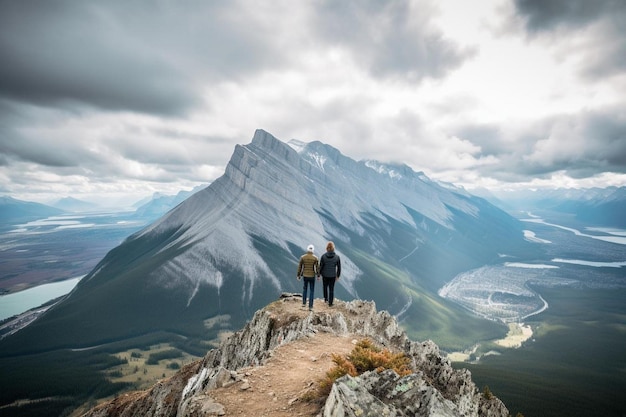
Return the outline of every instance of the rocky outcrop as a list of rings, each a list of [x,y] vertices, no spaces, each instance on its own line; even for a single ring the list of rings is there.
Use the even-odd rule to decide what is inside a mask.
[[[373,302],[357,300],[340,304],[332,312],[296,313],[301,301],[300,296],[285,294],[276,302],[257,312],[245,328],[225,340],[219,347],[208,352],[203,359],[185,367],[175,376],[158,384],[147,392],[128,394],[88,412],[84,417],[125,416],[163,416],[196,417],[222,415],[224,408],[206,395],[210,390],[236,382],[239,377],[236,371],[240,368],[262,364],[278,346],[323,332],[369,338],[383,347],[405,353],[411,360],[412,374],[402,377],[390,370],[382,372],[369,372],[354,378],[346,376],[336,381],[322,411],[324,417],[355,416],[423,416],[508,417],[508,410],[497,397],[486,398],[480,393],[467,370],[455,370],[447,359],[442,356],[437,345],[430,341],[420,343],[409,340],[394,318],[385,311],[378,312]]]
[[[336,381],[326,402],[323,412],[323,417],[394,416],[430,417],[437,416],[466,416],[470,415],[485,416],[508,416],[508,411],[501,401],[494,397],[489,400],[485,399],[480,396],[469,396],[472,402],[477,401],[477,407],[466,407],[464,412],[454,400],[454,396],[446,398],[445,392],[438,391],[434,386],[429,383],[425,374],[420,371],[401,377],[392,370],[386,370],[382,372],[368,372],[354,378],[347,375]]]

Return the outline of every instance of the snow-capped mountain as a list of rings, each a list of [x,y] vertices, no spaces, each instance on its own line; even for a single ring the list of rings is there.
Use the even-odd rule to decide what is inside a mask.
[[[437,290],[458,273],[497,260],[502,253],[513,255],[530,249],[519,222],[491,204],[460,189],[441,186],[407,166],[353,160],[332,147],[319,142],[283,142],[259,129],[250,144],[236,147],[224,175],[112,250],[63,302],[7,342],[37,350],[64,346],[84,347],[151,334],[182,335],[187,342],[214,337],[223,330],[238,329],[258,309],[272,301],[283,291],[298,292],[302,287],[295,277],[298,258],[311,243],[319,256],[328,240],[334,241],[342,261],[342,276],[336,288],[336,296],[342,299],[358,298],[375,300],[377,307],[396,315],[414,338],[450,341],[449,334],[479,338],[489,331],[482,322],[437,296]],[[316,296],[321,297],[321,282],[316,289]]]

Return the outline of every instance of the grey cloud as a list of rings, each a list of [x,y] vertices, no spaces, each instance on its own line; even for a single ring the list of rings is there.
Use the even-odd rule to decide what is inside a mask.
[[[493,125],[471,125],[461,127],[453,131],[454,136],[467,140],[480,147],[482,155],[497,155],[507,151],[507,144],[502,141],[502,130],[499,126]]]
[[[566,115],[539,121],[524,131],[515,133],[515,140],[508,143],[506,148],[495,149],[494,155],[500,160],[499,164],[482,168],[483,173],[504,181],[518,181],[525,177],[547,177],[559,171],[565,171],[570,177],[581,178],[604,172],[626,173],[626,120],[619,109],[610,108],[605,110],[571,115]],[[475,144],[492,143],[493,129],[488,129],[486,139],[480,137],[480,127],[473,130],[474,136],[468,135]],[[467,127],[466,132],[473,131]]]
[[[45,138],[24,135],[14,130],[4,128],[0,130],[0,154],[5,161],[19,161],[28,162],[50,167],[61,168],[77,167],[81,165],[89,166],[95,163],[99,163],[103,162],[103,158],[95,153],[91,152],[83,145],[75,141],[68,138],[59,139]]]
[[[300,4],[271,9],[253,2],[188,0],[183,2],[155,2],[111,0],[106,2],[85,2],[36,0],[26,1],[0,0],[0,58],[4,65],[0,66],[0,97],[38,105],[76,109],[83,105],[111,111],[129,111],[166,116],[181,116],[199,107],[212,84],[227,80],[231,82],[275,68],[285,68],[297,60],[295,48],[339,45],[349,51],[357,63],[375,76],[407,78],[411,80],[441,77],[473,54],[473,50],[464,49],[444,38],[443,33],[429,22],[433,12],[422,3],[410,5],[404,1],[382,2],[359,2],[355,1]]]
[[[14,2],[6,1],[0,7],[0,53],[5,64],[0,67],[0,94],[13,99],[43,105],[77,102],[112,110],[126,110],[162,114],[178,114],[193,104],[196,98],[190,86],[185,85],[184,75],[165,60],[143,50],[143,45],[133,45],[122,29],[92,3],[36,2]]]
[[[121,157],[130,160],[143,164],[159,166],[171,172],[184,172],[189,171],[190,167],[203,164],[222,165],[227,162],[227,155],[233,151],[234,146],[233,139],[224,137],[201,135],[164,128],[146,129],[137,132],[131,127],[127,127],[124,132],[113,138],[109,138],[103,142]]]
[[[526,26],[529,31],[548,31],[556,29],[558,27],[567,27],[572,29],[584,27],[600,18],[617,10],[623,12],[625,7],[623,1],[618,0],[516,0],[514,2],[518,13],[526,17]]]
[[[108,110],[125,110],[162,115],[181,115],[201,103],[198,81],[234,77],[280,62],[274,47],[263,35],[262,22],[255,21],[245,9],[237,10],[237,3],[192,1],[174,7],[168,2],[139,2],[109,1],[105,2],[39,1],[18,2],[0,1],[0,57],[3,63],[0,67],[0,96],[44,106],[84,104]],[[238,23],[238,18],[250,20]]]
[[[583,30],[587,31],[590,41],[583,45],[569,49],[568,54],[580,54],[581,74],[589,79],[598,79],[626,72],[626,39],[623,35],[624,22],[626,22],[626,2],[621,0],[514,0],[517,14],[523,18],[526,30],[532,35],[553,34],[560,36],[562,40],[568,40],[568,34]]]
[[[349,0],[339,2],[327,1],[321,3],[314,21],[313,30],[328,43],[346,48],[353,54],[356,61],[364,66],[375,76],[399,76],[413,80],[419,80],[427,77],[440,78],[475,54],[475,50],[471,48],[463,49],[454,43],[445,39],[442,32],[428,23],[432,12],[425,3],[413,4],[401,0],[382,2],[374,0],[366,1]]]
[[[626,21],[626,9],[621,14],[621,22],[606,27],[601,37],[593,43],[593,47],[587,54],[587,56],[582,66],[582,74],[588,78],[593,79],[602,79],[612,76],[626,73],[626,38],[623,33],[623,26]]]
[[[0,175],[14,184],[36,183],[57,178],[64,178],[63,183],[72,178],[84,185],[84,181],[94,184],[115,184],[121,181],[133,180],[164,183],[187,181],[209,181],[219,174],[234,146],[232,138],[206,135],[185,131],[185,123],[179,129],[164,123],[161,127],[136,125],[132,117],[102,117],[98,112],[69,112],[64,109],[50,109],[0,100]]]
[[[587,175],[591,172],[613,172],[626,173],[626,120],[621,112],[615,109],[610,109],[603,112],[596,111],[573,116],[569,116],[555,119],[546,135],[560,145],[549,156],[554,165],[554,169],[565,169],[573,176],[582,176]],[[556,126],[566,126],[565,130]]]
[[[606,166],[610,171],[626,173],[626,119],[622,111],[608,114],[593,114],[586,120],[584,132],[585,137],[594,145],[593,148],[594,154],[601,165]]]

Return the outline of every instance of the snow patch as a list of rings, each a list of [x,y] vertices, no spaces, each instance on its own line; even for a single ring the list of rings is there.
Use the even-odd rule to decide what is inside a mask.
[[[373,170],[382,175],[386,175],[393,179],[400,179],[404,177],[396,170],[389,166],[380,163],[376,161],[369,160],[365,162],[365,166]]]
[[[547,244],[552,243],[551,241],[536,237],[536,234],[532,231],[528,230],[524,230],[523,232],[526,240],[532,242],[539,243],[543,243]]]
[[[297,152],[300,153],[306,148],[307,144],[308,143],[304,142],[294,139],[293,139],[286,143],[293,149]]]
[[[603,267],[620,268],[626,266],[626,261],[616,262],[599,262],[579,260],[571,259],[566,259],[556,258],[551,260],[552,262],[561,263],[573,264],[592,267]]]
[[[503,265],[506,267],[520,268],[535,269],[556,269],[560,268],[558,266],[543,264],[532,264],[526,263],[512,262],[508,262]]]
[[[309,158],[310,157],[316,167],[317,166],[321,171],[325,172],[324,166],[327,159],[325,156],[315,153],[308,153]]]

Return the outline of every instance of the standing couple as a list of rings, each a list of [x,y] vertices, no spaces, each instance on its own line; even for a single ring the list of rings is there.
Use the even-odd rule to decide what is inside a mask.
[[[310,288],[310,293],[308,305],[310,312],[313,308],[313,304],[315,281],[315,276],[319,280],[321,275],[323,282],[323,291],[325,302],[332,307],[334,299],[334,289],[335,281],[339,279],[341,274],[341,266],[340,257],[335,252],[335,247],[333,242],[329,241],[326,246],[326,252],[322,255],[320,260],[313,254],[314,250],[314,246],[310,244],[307,248],[307,253],[301,256],[298,267],[297,280],[304,278],[302,300],[304,309],[306,307],[307,293]]]

